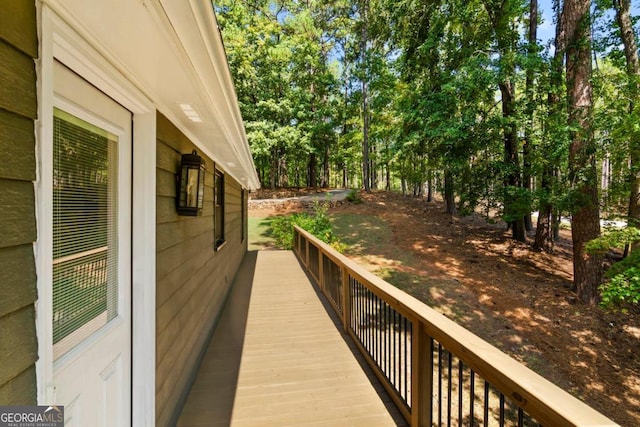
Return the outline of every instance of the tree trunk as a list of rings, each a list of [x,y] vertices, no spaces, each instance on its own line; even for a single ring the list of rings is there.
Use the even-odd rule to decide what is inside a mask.
[[[587,242],[599,236],[600,230],[597,175],[595,158],[596,148],[592,127],[592,113],[593,103],[592,98],[591,71],[590,0],[566,0],[563,13],[566,25],[567,42],[566,59],[566,72],[568,100],[569,125],[572,131],[569,155],[570,179],[577,203],[573,206],[572,229],[574,276],[574,287],[581,302],[592,305],[598,303],[598,288],[602,279],[602,257],[598,255],[589,255],[585,253],[584,246]]]
[[[446,213],[453,215],[457,213],[457,209],[455,203],[455,198],[453,181],[453,177],[450,171],[445,170],[444,177],[444,181],[445,203]]]
[[[515,126],[512,122],[515,118],[515,95],[513,85],[508,79],[499,84],[502,100],[503,117],[506,123],[504,129],[504,151],[505,164],[507,168],[507,175],[505,181],[506,186],[515,187],[520,187],[520,171],[518,155],[518,146],[517,131]],[[526,236],[524,224],[524,217],[516,214],[521,208],[518,200],[514,200],[505,193],[504,207],[506,215],[518,216],[510,222],[512,230],[512,235],[513,239],[522,242],[526,241]]]
[[[552,231],[553,209],[553,205],[547,201],[542,201],[540,205],[535,238],[533,249],[539,251],[544,251],[552,253],[554,248],[554,240]],[[538,232],[543,230],[545,232]],[[545,186],[543,182],[543,187]]]
[[[554,245],[554,207],[550,201],[553,193],[553,184],[555,180],[553,156],[554,149],[553,143],[547,142],[542,148],[543,169],[540,184],[541,196],[534,246],[534,250],[542,250],[553,253]],[[562,115],[562,107],[560,95],[563,83],[563,60],[566,43],[565,36],[565,26],[562,12],[558,0],[554,4],[557,14],[556,19],[555,52],[552,60],[550,74],[550,89],[548,95],[548,105],[549,111],[547,129],[563,125],[559,122]],[[547,132],[548,137],[553,139],[553,133]]]
[[[278,158],[278,152],[277,147],[273,147],[272,152],[271,164],[270,177],[270,185],[271,189],[275,189],[277,180]]]
[[[385,177],[386,181],[386,185],[385,187],[386,191],[391,191],[391,185],[390,166],[388,162],[385,165],[385,172],[386,176]]]
[[[368,9],[369,5],[368,0],[363,0],[362,19],[362,32],[361,49],[363,70],[362,83],[362,103],[363,125],[363,172],[362,170],[364,189],[367,193],[371,191],[370,184],[370,174],[369,169],[370,165],[369,156],[369,120],[368,91],[367,50],[367,41],[368,35],[367,30]]]
[[[429,203],[433,201],[433,190],[432,185],[433,187],[432,178],[432,171],[428,169],[427,176],[427,202],[429,202]]]
[[[308,167],[309,179],[309,185],[312,189],[317,187],[317,162],[316,155],[315,153],[311,153],[309,157]]]
[[[329,143],[326,141],[324,149],[322,165],[322,178],[321,187],[325,188],[329,187],[330,173],[329,149]]]
[[[529,64],[526,73],[526,77],[525,90],[527,98],[527,104],[526,111],[528,126],[525,126],[525,131],[523,151],[523,188],[530,192],[532,189],[532,150],[533,146],[532,133],[534,121],[535,105],[534,76],[534,71],[532,67],[533,57],[537,52],[537,34],[538,12],[538,5],[537,0],[530,0],[528,47]],[[533,230],[531,213],[527,212],[524,217],[524,226],[527,232]]]
[[[282,147],[278,156],[278,180],[277,185],[280,187],[286,187],[289,185],[288,170],[286,154],[286,148]]]
[[[499,61],[499,73],[500,77],[499,88],[501,93],[502,113],[504,123],[503,128],[504,150],[504,163],[506,171],[504,182],[505,188],[503,202],[505,214],[510,220],[513,239],[524,242],[526,237],[522,212],[521,201],[508,194],[508,187],[521,188],[520,166],[518,156],[518,133],[516,124],[515,71],[514,57],[516,52],[517,40],[514,36],[513,21],[515,17],[508,1],[502,1],[498,7],[492,2],[484,0],[483,4],[492,24],[494,35],[498,45]]]
[[[348,173],[347,168],[345,163],[342,168],[342,186],[343,188],[347,188],[348,186]]]
[[[639,92],[638,83],[638,79],[640,79],[640,63],[638,55],[638,50],[630,14],[630,0],[614,0],[613,2],[616,13],[616,19],[618,23],[624,47],[625,56],[627,65],[627,73],[630,78],[630,99],[629,112],[633,114]],[[640,226],[640,142],[636,136],[632,136],[632,140],[629,141],[630,153],[630,193],[628,215],[628,224],[631,226]]]

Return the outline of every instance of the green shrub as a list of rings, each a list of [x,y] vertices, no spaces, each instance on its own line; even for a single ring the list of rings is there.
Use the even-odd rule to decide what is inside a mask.
[[[634,250],[627,257],[613,264],[608,270],[605,275],[607,281],[600,286],[602,297],[601,306],[609,308],[626,304],[640,304],[640,250]],[[628,227],[623,229],[607,230],[602,236],[587,243],[585,248],[588,253],[604,253],[614,248],[623,248],[627,245],[640,241],[640,229],[633,227]]]
[[[359,204],[363,203],[363,201],[358,190],[356,189],[350,189],[349,192],[346,197],[346,200],[350,202],[355,204]]]
[[[328,213],[328,202],[315,202],[312,214],[304,213],[296,213],[291,215],[279,217],[273,220],[272,224],[273,234],[277,246],[283,249],[291,250],[293,247],[293,226],[297,225],[310,233],[324,242],[329,244],[339,251],[344,248],[338,238],[334,235],[331,222]]]
[[[640,304],[640,250],[636,250],[622,260],[612,265],[606,273],[607,282],[601,285],[602,299],[601,305],[608,308],[625,304]]]

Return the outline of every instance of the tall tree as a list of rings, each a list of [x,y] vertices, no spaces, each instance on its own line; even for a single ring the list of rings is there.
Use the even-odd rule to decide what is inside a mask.
[[[636,109],[638,102],[640,78],[640,62],[638,56],[638,50],[636,38],[630,13],[630,0],[613,0],[613,4],[616,12],[616,20],[618,24],[624,48],[626,63],[626,68],[629,79],[629,112],[632,117],[637,117]],[[640,133],[636,131],[631,133],[631,141],[629,141],[630,175],[629,179],[630,187],[629,207],[628,211],[629,225],[640,227]]]
[[[516,59],[518,36],[517,29],[514,24],[516,17],[520,14],[521,4],[519,0],[482,0],[493,28],[495,41],[499,55],[498,68],[498,84],[501,95],[503,123],[504,154],[505,174],[504,183],[505,187],[504,206],[505,216],[511,224],[513,239],[520,241],[525,241],[524,207],[522,197],[522,192],[518,190],[522,185],[521,171],[519,157],[518,124],[516,117],[517,112],[515,79],[516,75]]]
[[[535,92],[534,88],[535,70],[534,64],[538,61],[534,59],[538,52],[537,36],[538,20],[538,0],[530,0],[529,9],[529,22],[527,52],[527,60],[525,90],[526,96],[526,121],[523,150],[523,174],[522,179],[523,183],[523,187],[529,194],[532,189],[532,167],[534,116],[536,108],[535,103]],[[524,225],[527,232],[532,230],[532,221],[530,212],[526,212],[524,218]]]
[[[369,127],[369,121],[370,117],[369,112],[368,79],[369,79],[368,60],[368,36],[369,14],[369,0],[361,0],[361,8],[360,12],[361,20],[361,65],[362,105],[362,119],[363,123],[362,134],[362,176],[364,188],[366,192],[371,192],[370,165]]]
[[[563,16],[563,6],[560,0],[554,0],[553,7],[555,13],[556,29],[554,43],[554,53],[549,68],[549,77],[547,101],[548,112],[545,133],[546,140],[542,145],[540,184],[539,192],[540,196],[539,213],[537,222],[535,239],[533,247],[536,250],[543,250],[547,252],[552,252],[554,247],[554,235],[552,227],[554,220],[554,211],[553,194],[556,189],[557,164],[560,160],[558,153],[558,141],[562,142],[565,136],[563,130],[566,121],[564,97],[560,96],[563,90],[563,69],[566,44],[566,37],[565,22]]]
[[[572,232],[574,275],[574,287],[581,302],[594,305],[598,300],[598,287],[602,280],[602,258],[598,255],[587,255],[583,246],[589,241],[598,237],[600,232],[598,189],[596,162],[596,148],[592,125],[593,102],[591,80],[591,35],[590,0],[565,0],[563,16],[566,27],[567,44],[566,49],[566,74],[568,101],[569,124],[571,131],[571,140],[569,156],[570,178],[572,186]]]

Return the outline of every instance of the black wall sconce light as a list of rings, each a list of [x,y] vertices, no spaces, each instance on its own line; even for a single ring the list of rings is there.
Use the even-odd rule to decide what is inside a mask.
[[[191,154],[183,154],[181,160],[181,171],[179,175],[176,175],[177,187],[176,204],[178,215],[191,216],[196,216],[200,214],[202,210],[204,202],[205,161],[197,153],[194,149]]]

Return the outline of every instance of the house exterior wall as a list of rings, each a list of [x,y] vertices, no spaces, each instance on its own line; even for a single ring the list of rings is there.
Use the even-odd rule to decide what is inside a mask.
[[[37,357],[37,345],[34,302],[37,298],[35,265],[33,243],[37,237],[36,229],[34,184],[36,172],[34,121],[37,117],[35,57],[38,53],[35,3],[21,0],[4,0],[0,17],[0,338],[0,405],[26,405],[35,404],[37,399],[35,364]]]
[[[247,248],[246,240],[241,240],[241,186],[229,176],[225,176],[225,244],[218,251],[214,251],[213,184],[214,162],[203,155],[206,162],[205,196],[203,214],[195,217],[178,216],[175,207],[175,176],[179,169],[181,154],[197,149],[163,114],[158,113],[157,118],[156,250],[157,254],[156,263],[156,426],[166,426],[174,423],[198,366],[199,359],[223,304],[232,281]]]

